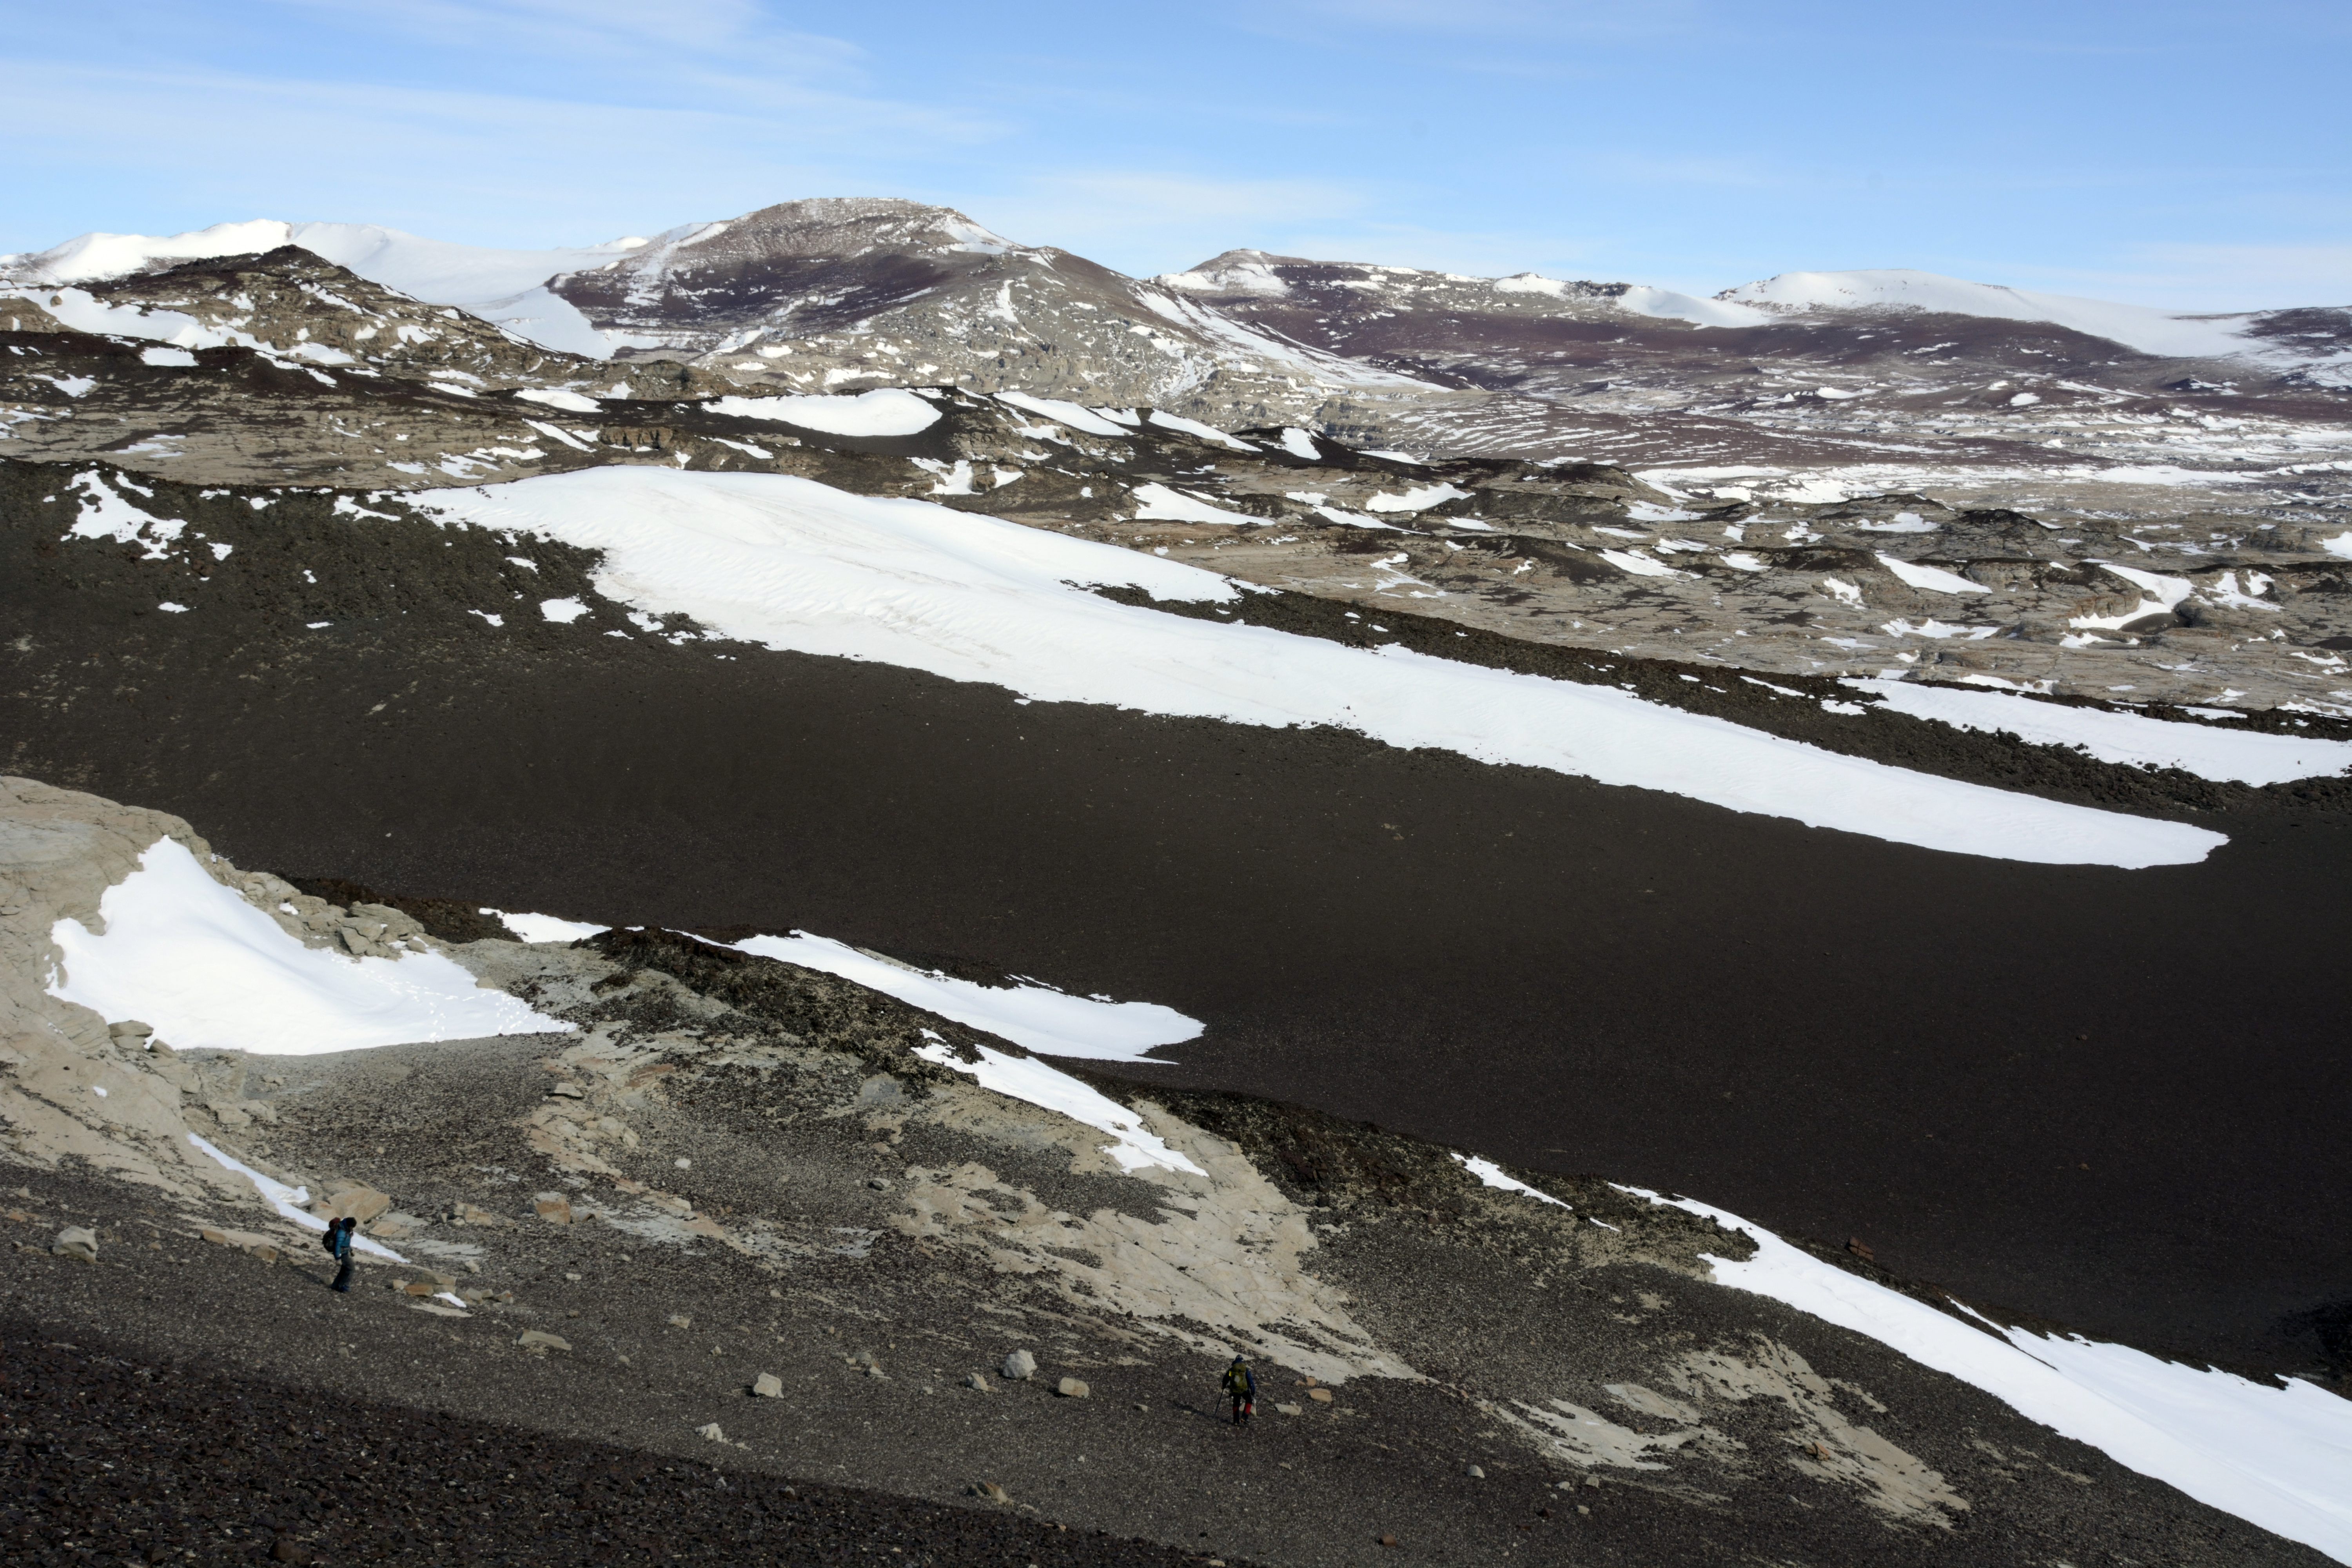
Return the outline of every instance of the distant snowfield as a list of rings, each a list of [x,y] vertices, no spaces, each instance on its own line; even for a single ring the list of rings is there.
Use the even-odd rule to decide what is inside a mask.
[[[91,1008],[111,1023],[137,1019],[175,1048],[236,1049],[263,1055],[309,1055],[402,1043],[571,1030],[572,1025],[541,1015],[505,992],[480,987],[472,975],[443,954],[418,952],[398,959],[355,958],[306,946],[234,892],[212,879],[184,845],[163,838],[144,852],[138,869],[100,897],[101,935],[70,919],[57,921],[50,932],[65,961],[47,986],[48,994]]]
[[[1869,308],[1905,308],[1985,318],[2048,322],[2115,342],[2145,353],[2178,357],[2212,357],[2244,353],[2261,345],[2243,335],[2251,315],[2198,315],[1973,282],[1911,269],[1863,269],[1834,272],[1791,272],[1730,289],[1717,297],[1720,301],[1778,311]]]
[[[2211,780],[2263,785],[2352,772],[2352,742],[2250,731],[2235,731],[2000,694],[1885,679],[1845,679],[1841,684],[1874,694],[1896,711],[1971,731],[2011,732],[2031,744],[2081,746],[2101,762],[2178,769]]]
[[[782,649],[876,661],[1011,689],[1024,696],[1259,725],[1346,727],[1398,747],[1441,747],[1480,761],[1528,765],[1932,849],[2029,862],[2139,868],[2198,862],[2226,838],[2201,828],[2062,805],[1823,752],[1724,721],[1644,702],[1615,689],[1559,682],[1419,656],[1397,647],[1365,651],[1259,627],[1218,624],[1118,605],[1073,585],[1132,584],[1162,600],[1231,601],[1243,590],[1197,568],[915,500],[856,497],[800,478],[630,468],[592,470],[415,497],[414,505],[456,522],[536,535],[604,552],[598,592],[640,610],[687,614],[721,636]]]

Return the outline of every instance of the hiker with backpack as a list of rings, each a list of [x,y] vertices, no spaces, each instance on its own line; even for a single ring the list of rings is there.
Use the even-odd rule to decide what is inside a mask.
[[[1236,1355],[1223,1374],[1222,1383],[1232,1402],[1233,1422],[1237,1425],[1245,1424],[1254,1413],[1255,1381],[1251,1370],[1241,1356]]]
[[[331,1289],[348,1294],[354,1273],[353,1237],[358,1220],[347,1215],[330,1221],[321,1243],[340,1265]]]

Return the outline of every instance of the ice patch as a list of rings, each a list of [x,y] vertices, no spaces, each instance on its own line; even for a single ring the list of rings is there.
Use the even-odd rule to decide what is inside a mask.
[[[1284,450],[1293,456],[1307,461],[1320,461],[1322,454],[1309,433],[1296,427],[1286,427],[1282,432],[1280,445]]]
[[[1981,594],[1989,592],[1987,588],[1950,573],[1905,561],[1879,552],[1876,558],[1885,567],[1904,583],[1915,588],[1948,594]]]
[[[188,1142],[233,1173],[246,1177],[280,1216],[323,1236],[328,1223],[301,1206],[310,1201],[306,1188],[290,1187],[264,1175],[228,1154],[197,1134],[189,1133]],[[354,1233],[352,1238],[353,1250],[395,1263],[404,1264],[409,1260],[372,1238]]]
[[[559,389],[521,389],[514,395],[519,398],[563,411],[585,414],[601,414],[601,405],[594,400],[576,393]]]
[[[540,1015],[514,997],[477,985],[473,976],[440,952],[412,952],[400,959],[348,957],[306,946],[206,873],[188,850],[175,840],[161,839],[142,855],[138,869],[101,895],[101,936],[69,917],[55,922],[49,934],[65,959],[47,987],[48,994],[93,1009],[111,1023],[139,1018],[178,1049],[238,1049],[263,1055],[306,1055],[413,1042],[570,1030],[571,1025]]]
[[[1150,416],[1150,423],[1178,431],[1239,451],[1253,452],[1258,449],[1255,446],[1207,425],[1162,411],[1156,408]]]
[[[1197,1038],[1205,1026],[1171,1008],[1148,1002],[1116,1003],[1075,996],[1034,984],[1005,988],[988,987],[877,958],[827,938],[796,931],[789,937],[758,936],[732,944],[737,950],[832,973],[1043,1054],[1086,1059],[1147,1062],[1149,1050]]]
[[[1076,1079],[1035,1058],[1015,1058],[982,1046],[976,1047],[982,1059],[977,1063],[965,1062],[943,1043],[917,1047],[916,1056],[973,1077],[985,1088],[1055,1112],[1112,1135],[1116,1142],[1103,1149],[1127,1172],[1151,1167],[1206,1175],[1193,1162],[1143,1128],[1137,1114]]]
[[[1223,509],[1158,483],[1137,486],[1131,494],[1139,504],[1136,516],[1139,521],[1193,521],[1230,526],[1259,521],[1246,514]]]
[[[902,388],[882,388],[857,395],[761,397],[723,396],[703,405],[711,412],[745,419],[790,424],[803,428],[848,437],[883,437],[910,436],[928,428],[942,416],[936,405]]]
[[[1158,557],[908,500],[854,496],[798,477],[629,467],[594,469],[415,497],[418,510],[502,531],[527,532],[604,552],[596,591],[645,612],[685,614],[726,637],[807,653],[866,659],[1010,688],[1022,696],[1250,724],[1344,727],[1402,748],[1439,747],[1481,761],[1534,766],[1927,847],[2038,863],[2139,867],[2197,862],[2226,838],[2203,828],[2053,802],[1832,753],[1718,720],[1640,700],[1629,693],[1428,658],[1394,646],[1370,651],[1260,627],[1170,616],[1088,594],[1084,584],[1131,584],[1161,600],[1232,601],[1242,592],[1223,577]]]
[[[1119,426],[1076,403],[1035,396],[1018,392],[1004,392],[996,395],[997,400],[1044,416],[1084,433],[1102,437],[1125,437],[1129,432]]]
[[[1545,1203],[1566,1208],[1573,1208],[1570,1205],[1508,1175],[1490,1160],[1454,1152],[1452,1157],[1487,1187],[1520,1193]]]
[[[1746,1263],[1704,1255],[1717,1283],[1769,1297],[1889,1346],[1913,1360],[1991,1394],[2022,1415],[2215,1508],[2352,1563],[2352,1490],[2343,1484],[2352,1468],[2352,1403],[2294,1378],[2281,1390],[2223,1373],[2161,1362],[2130,1348],[2069,1338],[2043,1338],[2015,1328],[1986,1333],[1921,1302],[1811,1257],[1763,1228],[1705,1204],[1623,1188],[1748,1234],[1759,1249]]]
[[[504,911],[484,907],[479,910],[481,914],[498,919],[527,943],[575,942],[600,933],[611,928],[603,925],[570,921],[541,914]]]
[[[1378,512],[1418,511],[1454,500],[1468,499],[1471,492],[1462,490],[1449,483],[1441,482],[1437,484],[1410,489],[1402,496],[1392,496],[1384,491],[1377,493],[1365,503],[1368,510]]]
[[[2046,702],[1990,691],[1962,691],[1947,687],[1886,679],[1844,679],[1841,684],[1877,696],[1895,711],[1969,731],[2011,732],[2032,744],[2083,747],[2103,763],[2180,769],[2210,780],[2261,786],[2311,777],[2341,776],[2352,771],[2352,742],[2244,731],[2225,731],[2144,716]]]

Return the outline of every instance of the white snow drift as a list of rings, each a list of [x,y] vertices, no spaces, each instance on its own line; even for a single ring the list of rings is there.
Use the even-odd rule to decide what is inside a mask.
[[[954,1021],[979,1028],[1038,1053],[1075,1058],[1150,1063],[1149,1051],[1199,1037],[1204,1025],[1163,1005],[1076,996],[1035,982],[1007,987],[985,986],[870,953],[832,939],[796,930],[790,937],[757,936],[730,945],[742,952],[836,975]],[[483,909],[529,942],[572,942],[609,928],[548,916]]]
[[[1205,1175],[1197,1164],[1143,1127],[1139,1116],[1082,1082],[1035,1058],[1014,1058],[981,1046],[979,1063],[965,1063],[944,1042],[918,1047],[915,1055],[974,1077],[985,1089],[1039,1106],[1110,1134],[1116,1141],[1103,1150],[1129,1173],[1150,1166]]]
[[[2231,1374],[2162,1362],[2128,1347],[2005,1330],[1998,1338],[1914,1300],[1814,1258],[1759,1226],[1702,1203],[1625,1189],[1713,1219],[1754,1239],[1759,1250],[1746,1263],[1707,1258],[1716,1282],[1771,1298],[1877,1341],[1920,1363],[1990,1393],[2023,1415],[2205,1503],[2352,1563],[2352,1403],[2295,1379],[2278,1389]]]
[[[144,852],[138,869],[100,897],[101,935],[71,919],[58,920],[49,933],[65,960],[47,988],[51,995],[94,1009],[109,1021],[142,1020],[175,1047],[236,1049],[267,1055],[307,1055],[401,1043],[568,1030],[569,1024],[540,1015],[511,995],[478,986],[471,974],[442,954],[418,952],[398,959],[352,958],[307,947],[232,891],[212,879],[184,845],[163,838]]]
[[[797,426],[846,437],[895,437],[917,434],[937,422],[941,416],[935,404],[905,389],[883,388],[856,395],[751,397],[729,395],[707,405],[710,411],[737,417],[791,424]]]
[[[2204,778],[2259,786],[2308,777],[2341,775],[2352,770],[2352,742],[2252,731],[2237,731],[2037,700],[2031,698],[1887,679],[1845,679],[1841,684],[1876,695],[1893,710],[1963,729],[1989,732],[2006,731],[2032,744],[2082,747],[2103,763],[2180,769]]]
[[[1197,1038],[1204,1025],[1173,1009],[1154,1004],[1078,997],[1037,984],[992,988],[876,957],[833,940],[796,931],[791,937],[758,936],[732,944],[737,949],[840,976],[943,1016],[987,1031],[1033,1051],[1067,1058],[1139,1062],[1151,1048]]]
[[[1442,747],[1481,761],[1531,765],[1930,848],[2032,862],[2140,867],[2196,862],[2226,839],[2204,829],[2067,805],[1836,755],[1726,722],[1643,702],[1622,691],[1492,670],[1388,648],[1364,651],[1258,627],[1218,624],[1117,605],[1072,584],[1132,584],[1165,600],[1230,601],[1242,592],[1226,579],[1179,563],[913,500],[856,497],[799,478],[619,467],[419,497],[415,504],[456,522],[530,533],[604,552],[597,591],[643,610],[687,614],[721,635],[780,648],[877,661],[1013,688],[1020,695],[1273,726],[1348,727],[1399,747]]]

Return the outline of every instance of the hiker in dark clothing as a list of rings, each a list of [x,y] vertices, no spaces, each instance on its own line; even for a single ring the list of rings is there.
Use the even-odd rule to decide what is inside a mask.
[[[331,1287],[335,1291],[346,1293],[350,1290],[355,1267],[352,1238],[358,1221],[351,1215],[331,1220],[321,1243],[338,1263],[339,1267]]]
[[[1242,1357],[1236,1355],[1223,1375],[1222,1382],[1232,1402],[1234,1424],[1245,1424],[1254,1413],[1255,1383],[1253,1374]]]

